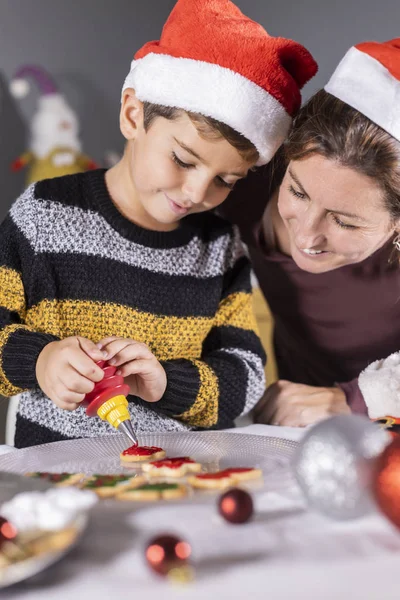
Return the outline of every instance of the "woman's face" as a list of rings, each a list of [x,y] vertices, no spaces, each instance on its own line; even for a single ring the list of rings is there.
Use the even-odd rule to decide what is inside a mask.
[[[382,192],[374,181],[350,168],[344,167],[333,161],[318,155],[312,155],[306,159],[290,162],[279,191],[278,208],[280,216],[283,221],[289,241],[291,256],[301,269],[314,273],[322,273],[346,265],[360,262],[375,252],[393,235],[396,228],[384,206]]]

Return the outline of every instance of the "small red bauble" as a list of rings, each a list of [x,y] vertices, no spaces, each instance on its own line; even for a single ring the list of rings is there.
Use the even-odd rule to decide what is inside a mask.
[[[0,549],[5,542],[13,541],[17,535],[17,531],[15,527],[9,521],[2,517],[0,517]]]
[[[253,502],[249,493],[244,490],[238,488],[234,488],[229,490],[220,496],[218,504],[219,512],[223,518],[231,523],[237,524],[241,524],[249,521],[253,514]]]
[[[189,544],[176,536],[167,534],[158,536],[150,540],[146,547],[145,554],[147,562],[154,571],[165,576],[169,575],[171,571],[182,568],[188,565],[191,554],[191,548]]]
[[[388,517],[390,521],[400,528],[400,437],[396,437],[384,450],[377,460],[376,470],[374,480],[374,492],[377,503],[382,512]]]

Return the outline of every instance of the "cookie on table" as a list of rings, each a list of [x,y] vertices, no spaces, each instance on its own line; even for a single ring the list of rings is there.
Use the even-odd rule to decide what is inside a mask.
[[[102,498],[108,498],[113,497],[120,493],[123,490],[142,485],[147,480],[142,476],[131,477],[133,476],[123,474],[111,475],[105,475],[97,474],[90,477],[81,487],[81,489],[87,489],[92,491]]]
[[[33,478],[42,479],[54,484],[55,486],[60,487],[64,487],[71,486],[75,485],[84,479],[84,473],[67,473],[65,472],[61,473],[39,472],[30,472],[25,475]]]
[[[235,480],[240,482],[254,480],[262,478],[262,473],[261,469],[255,468],[246,468],[240,467],[238,468],[229,468],[224,470],[224,472],[229,473]]]
[[[146,461],[151,461],[161,459],[166,456],[166,452],[161,448],[153,446],[141,446],[133,445],[120,453],[120,458],[122,462],[129,462],[127,463]]]
[[[147,463],[143,465],[143,471],[147,473],[149,477],[153,478],[158,477],[170,477],[179,478],[184,476],[188,473],[196,473],[201,471],[202,465],[189,457],[174,457],[172,458],[166,458]]]
[[[178,499],[187,496],[187,488],[183,485],[176,483],[171,483],[163,482],[161,483],[146,483],[137,487],[125,490],[119,493],[116,497],[117,500],[126,501],[143,501],[150,502],[162,500],[167,500]]]
[[[215,473],[203,473],[190,476],[187,481],[191,485],[195,488],[204,489],[223,489],[232,485],[233,485],[233,479],[231,475],[223,471],[220,471]]]
[[[224,470],[213,473],[203,473],[190,476],[187,482],[195,488],[204,489],[223,489],[241,482],[258,479],[263,475],[260,469],[248,468],[229,468]]]

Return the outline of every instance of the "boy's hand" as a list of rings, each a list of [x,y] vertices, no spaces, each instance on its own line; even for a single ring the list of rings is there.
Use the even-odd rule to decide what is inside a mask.
[[[92,391],[95,383],[101,380],[104,375],[103,370],[94,361],[104,360],[104,353],[92,342],[85,338],[76,336],[47,344],[39,354],[36,365],[36,377],[42,391],[60,408],[71,411],[76,409],[84,398],[85,394]]]
[[[108,354],[106,358],[109,364],[118,368],[117,373],[123,376],[127,385],[130,387],[130,394],[137,396],[148,402],[156,402],[161,399],[165,391],[167,383],[167,379],[165,371],[160,363],[145,344],[129,339],[114,336],[103,339],[96,345]]]

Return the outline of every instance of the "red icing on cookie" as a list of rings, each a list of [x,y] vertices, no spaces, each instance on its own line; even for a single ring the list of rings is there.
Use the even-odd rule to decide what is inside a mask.
[[[127,456],[127,455],[142,456],[150,456],[156,453],[164,451],[163,450],[163,449],[158,447],[152,446],[141,446],[133,445],[122,452],[122,455]]]
[[[222,472],[212,473],[208,473],[202,474],[195,476],[199,479],[201,479],[208,480],[228,478],[230,474],[225,471],[220,471]]]
[[[171,469],[180,468],[184,464],[189,464],[189,463],[193,464],[196,462],[188,457],[176,457],[172,458],[168,458],[155,461],[155,462],[151,463],[153,467],[158,468],[167,467]]]
[[[242,473],[249,472],[255,470],[252,468],[229,468],[222,472],[224,472],[229,475],[232,474],[238,473]]]
[[[222,471],[215,473],[211,473],[201,474],[197,475],[197,478],[202,479],[218,479],[227,478],[236,473],[242,473],[249,472],[255,470],[252,468],[229,468]]]

